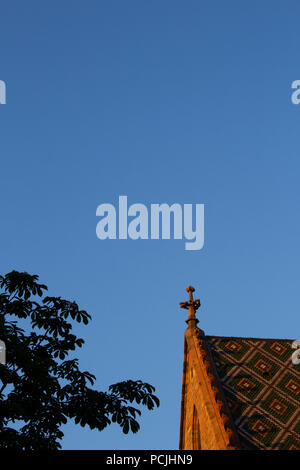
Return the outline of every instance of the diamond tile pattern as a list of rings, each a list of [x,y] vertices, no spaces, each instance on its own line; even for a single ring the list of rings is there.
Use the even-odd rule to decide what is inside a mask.
[[[294,351],[291,347],[293,340],[237,338],[207,336],[206,339],[230,410],[243,447],[248,449],[283,450],[300,450],[300,365],[296,366],[292,364],[291,356]]]

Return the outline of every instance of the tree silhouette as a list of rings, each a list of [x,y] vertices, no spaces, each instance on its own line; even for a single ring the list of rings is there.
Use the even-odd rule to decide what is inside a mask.
[[[90,373],[79,369],[78,359],[68,359],[68,354],[84,344],[84,340],[72,334],[72,325],[69,321],[82,322],[86,325],[91,317],[86,311],[80,310],[77,304],[58,297],[43,296],[47,286],[38,283],[39,276],[13,271],[0,278],[0,339],[4,341],[6,346],[6,364],[0,364],[0,448],[19,450],[55,450],[61,448],[60,440],[64,435],[60,428],[69,418],[82,426],[88,425],[92,429],[102,430],[113,422],[118,424],[126,435],[129,431],[136,433],[140,426],[136,419],[142,412],[130,404],[134,402],[145,406],[150,410],[159,405],[159,399],[152,393],[156,390],[152,385],[139,381],[126,380],[110,386],[107,391],[99,391],[92,388],[96,377]],[[18,319],[28,319],[31,325],[29,334],[18,326]]]

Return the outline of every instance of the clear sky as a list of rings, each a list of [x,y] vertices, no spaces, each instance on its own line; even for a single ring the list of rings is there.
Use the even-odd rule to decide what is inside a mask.
[[[300,107],[291,103],[291,83],[300,78],[299,25],[300,6],[298,1],[212,1],[190,0],[18,1],[1,3],[0,49],[1,55],[0,79],[7,84],[7,105],[0,105],[1,159],[0,187],[1,205],[0,257],[1,275],[13,269],[40,274],[40,280],[48,285],[50,294],[76,301],[94,317],[89,325],[76,330],[87,342],[78,353],[82,368],[97,375],[97,387],[104,389],[110,384],[128,378],[145,380],[155,385],[162,404],[155,412],[143,412],[140,433],[125,437],[115,424],[102,433],[67,424],[63,447],[69,449],[178,449],[185,311],[179,309],[178,302],[187,300],[186,287],[193,284],[203,306],[198,311],[201,327],[208,335],[241,336],[300,339],[299,304],[299,256],[300,252],[299,191],[300,155],[299,141]],[[186,251],[182,240],[99,240],[96,236],[96,207],[102,203],[117,204],[119,195],[127,195],[129,203],[205,204],[205,244],[201,251]]]

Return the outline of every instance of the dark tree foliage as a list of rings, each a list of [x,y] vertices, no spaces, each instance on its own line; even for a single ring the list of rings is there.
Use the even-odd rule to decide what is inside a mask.
[[[38,276],[14,271],[0,277],[0,339],[6,343],[7,363],[0,366],[0,449],[27,450],[54,450],[62,448],[59,441],[63,436],[61,426],[71,419],[82,426],[88,425],[92,429],[102,430],[113,422],[119,424],[125,434],[131,431],[135,433],[140,429],[136,418],[142,412],[129,404],[134,402],[145,406],[150,410],[159,405],[159,399],[152,393],[156,390],[152,385],[138,381],[127,380],[110,386],[108,391],[99,391],[92,388],[96,377],[90,373],[79,369],[78,359],[68,359],[68,353],[83,345],[84,340],[72,334],[72,321],[87,323],[91,317],[86,311],[80,310],[77,304],[58,297],[43,297],[47,286],[38,283]],[[18,326],[18,318],[30,320],[29,334]]]

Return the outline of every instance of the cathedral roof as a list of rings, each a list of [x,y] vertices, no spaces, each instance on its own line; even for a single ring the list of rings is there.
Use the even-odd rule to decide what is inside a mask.
[[[251,449],[300,449],[300,365],[293,365],[291,358],[293,352],[291,340],[206,336],[205,338],[220,384],[242,446]]]
[[[181,308],[188,309],[187,328],[185,332],[180,433],[179,449],[192,450],[234,450],[247,449],[270,450],[300,450],[300,353],[299,348],[300,342],[286,339],[270,339],[234,337],[206,336],[204,332],[197,327],[198,321],[195,314],[200,305],[200,299],[193,300],[194,288],[190,286],[186,289],[189,295],[189,301],[180,303]]]

